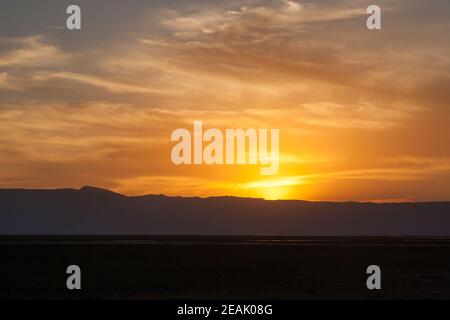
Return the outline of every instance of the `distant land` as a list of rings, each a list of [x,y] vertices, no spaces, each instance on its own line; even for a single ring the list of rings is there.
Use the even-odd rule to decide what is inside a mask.
[[[194,197],[170,197],[162,195],[152,195],[128,197],[108,190],[88,186],[80,189],[33,190],[23,189],[0,189],[0,234],[5,235],[258,235],[307,236],[450,236],[450,202],[394,203],[324,202],[314,202],[291,200],[270,201],[261,199],[229,197],[198,198]]]

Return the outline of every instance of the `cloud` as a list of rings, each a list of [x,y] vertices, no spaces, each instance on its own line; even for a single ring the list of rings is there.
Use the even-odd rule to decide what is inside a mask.
[[[169,90],[161,89],[149,88],[142,86],[126,84],[103,79],[99,77],[90,75],[76,73],[70,72],[54,72],[52,73],[41,73],[34,76],[33,79],[35,81],[46,81],[58,79],[63,80],[67,80],[81,83],[101,88],[112,92],[119,93],[139,93],[162,94],[173,94],[174,92]]]
[[[16,85],[15,85],[11,82],[7,72],[0,72],[0,90],[16,90],[18,89]]]
[[[242,2],[238,4],[231,2],[225,6],[209,7],[205,8],[200,6],[194,12],[184,13],[173,10],[163,10],[158,12],[162,25],[173,31],[173,35],[181,39],[199,40],[206,38],[210,40],[214,37],[237,41],[251,40],[251,42],[255,42],[281,35],[290,29],[290,34],[305,31],[301,29],[306,23],[332,21],[352,18],[366,14],[364,8],[360,6],[350,7],[337,7],[328,8],[312,3],[305,4],[294,1],[281,0],[283,1],[270,1]]]
[[[156,113],[143,109],[139,109],[131,105],[105,102],[100,101],[81,104],[69,104],[65,102],[36,102],[24,100],[10,105],[0,105],[0,119],[2,123],[0,130],[0,142],[1,150],[21,154],[23,158],[34,161],[70,161],[102,158],[106,155],[122,150],[168,141],[168,139],[160,139],[161,133],[157,134],[168,120],[161,117]],[[149,123],[153,124],[149,128]]]
[[[43,35],[36,35],[38,36],[33,36],[21,38],[6,38],[0,39],[0,45],[4,46],[8,46],[11,48],[7,52],[0,55],[0,67],[37,67],[41,68],[47,66],[58,65],[67,62],[70,56],[69,54],[65,53],[58,47],[48,43]]]

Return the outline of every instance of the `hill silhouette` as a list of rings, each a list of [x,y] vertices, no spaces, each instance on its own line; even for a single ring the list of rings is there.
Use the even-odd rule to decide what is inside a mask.
[[[108,190],[87,186],[80,189],[33,190],[25,189],[0,189],[0,234],[6,235],[23,234],[37,235],[42,234],[75,235],[80,234],[161,235],[299,235],[312,236],[316,235],[377,236],[450,236],[450,202],[406,203],[369,203],[347,202],[339,203],[284,200],[280,201],[268,201],[261,199],[229,197],[196,198],[192,197],[169,197],[161,195],[152,195],[128,197]]]

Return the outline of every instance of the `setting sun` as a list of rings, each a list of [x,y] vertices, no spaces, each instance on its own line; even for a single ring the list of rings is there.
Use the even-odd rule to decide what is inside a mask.
[[[244,184],[239,187],[243,190],[247,191],[251,196],[255,197],[259,197],[263,198],[267,200],[278,200],[289,199],[292,195],[292,190],[304,183],[304,179],[301,177],[288,177],[284,178],[280,178],[260,180],[255,181]]]

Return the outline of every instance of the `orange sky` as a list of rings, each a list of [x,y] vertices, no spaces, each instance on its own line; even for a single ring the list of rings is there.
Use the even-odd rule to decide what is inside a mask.
[[[53,188],[93,185],[132,195],[150,193],[187,196],[234,195],[276,199],[398,201],[450,200],[450,22],[448,1],[378,1],[382,8],[382,31],[368,31],[365,25],[367,1],[187,1],[133,1],[126,10],[117,1],[80,1],[84,19],[83,31],[71,32],[64,29],[64,0],[30,14],[23,8],[32,4],[28,1],[17,1],[17,5],[0,9],[0,129],[0,187]],[[276,176],[260,176],[259,166],[174,166],[171,161],[171,132],[179,127],[192,130],[193,120],[201,120],[206,128],[280,128],[280,170]]]

